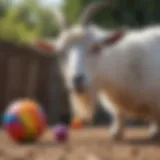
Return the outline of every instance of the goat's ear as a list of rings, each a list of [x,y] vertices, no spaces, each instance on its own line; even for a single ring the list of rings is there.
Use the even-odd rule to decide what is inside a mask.
[[[54,43],[43,40],[37,40],[39,41],[34,42],[33,46],[34,48],[39,50],[43,52],[51,53],[55,53],[56,52],[56,48],[54,44]]]
[[[103,44],[104,46],[109,45],[107,46],[113,45],[120,41],[124,36],[125,35],[125,31],[121,30],[117,31],[115,31],[108,37],[103,41]]]

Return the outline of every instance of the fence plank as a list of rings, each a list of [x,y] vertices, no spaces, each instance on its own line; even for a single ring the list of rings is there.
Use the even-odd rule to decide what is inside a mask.
[[[9,57],[7,63],[7,74],[6,81],[7,83],[5,93],[5,101],[9,102],[11,100],[15,97],[18,97],[19,96],[21,80],[23,76],[21,73],[21,71],[23,67],[22,64],[23,66],[23,62],[21,58],[22,57],[16,56],[12,57]]]
[[[63,84],[62,78],[59,72],[58,64],[56,58],[52,56],[48,56],[33,49],[29,47],[22,47],[7,43],[0,43],[0,76],[1,74],[0,81],[0,110],[1,116],[8,103],[13,100],[19,98],[28,97],[33,98],[40,102],[44,108],[46,112],[48,119],[50,123],[54,123],[60,120],[62,115],[69,113],[69,104],[67,104],[67,96],[62,93],[66,93]]]
[[[6,82],[6,75],[7,65],[6,61],[7,63],[7,58],[2,51],[1,53],[0,51],[0,76],[1,74],[0,79],[0,105],[1,103],[0,108],[0,116],[2,116],[4,109],[6,106],[5,96],[4,92],[5,94]]]
[[[37,83],[38,79],[38,75],[40,71],[39,63],[38,60],[34,59],[32,60],[30,60],[28,66],[28,70],[26,80],[27,78],[26,89],[26,95],[30,97],[31,98],[35,98],[36,96]]]

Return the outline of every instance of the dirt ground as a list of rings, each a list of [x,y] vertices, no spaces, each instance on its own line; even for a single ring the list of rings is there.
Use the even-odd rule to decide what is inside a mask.
[[[51,132],[47,131],[42,137],[40,141],[35,144],[29,145],[18,145],[11,141],[3,131],[0,132],[0,160],[160,160],[160,143],[156,142],[152,142],[148,140],[147,135],[147,128],[140,129],[136,128],[132,129],[127,129],[125,135],[125,140],[122,142],[115,142],[110,140],[108,135],[107,128],[87,128],[89,129],[73,130],[70,131],[70,137],[67,143],[63,144],[58,144],[53,140]]]

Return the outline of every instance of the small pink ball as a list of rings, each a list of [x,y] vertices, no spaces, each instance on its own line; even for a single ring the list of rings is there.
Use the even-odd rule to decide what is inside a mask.
[[[54,132],[55,139],[59,142],[64,142],[68,140],[68,129],[66,125],[62,124],[59,124],[55,126],[54,129],[53,134]]]

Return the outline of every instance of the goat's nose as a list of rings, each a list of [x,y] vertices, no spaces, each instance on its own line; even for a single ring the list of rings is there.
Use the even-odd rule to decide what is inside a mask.
[[[73,81],[75,82],[73,82],[74,84],[74,89],[78,92],[83,92],[84,90],[84,86],[85,76],[83,75],[79,75],[75,77]]]

